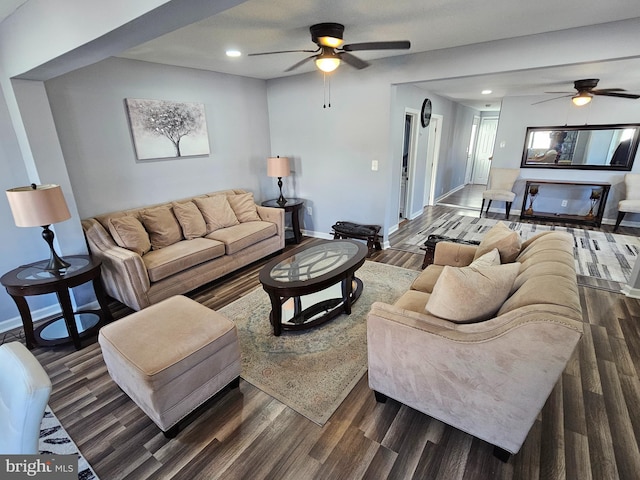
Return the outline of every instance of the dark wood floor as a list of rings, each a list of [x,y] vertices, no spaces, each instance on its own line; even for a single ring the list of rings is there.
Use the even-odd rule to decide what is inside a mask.
[[[585,334],[571,361],[535,423],[520,453],[504,464],[492,456],[492,446],[391,400],[378,405],[368,387],[365,375],[325,426],[318,426],[246,382],[221,397],[172,441],[166,440],[138,408],[111,381],[95,345],[76,352],[68,347],[38,348],[34,351],[55,383],[50,404],[102,480],[155,478],[160,479],[456,479],[639,479],[640,397],[640,302],[606,290],[580,286],[580,298],[584,310]],[[260,263],[189,295],[215,310],[257,287]],[[392,245],[422,228],[444,212],[455,211],[453,207],[428,207],[420,218],[406,223],[390,240]],[[372,260],[418,270],[422,260],[421,256],[390,248],[375,254]],[[129,313],[129,309],[112,301],[113,311],[117,319]],[[621,229],[620,233],[638,234],[638,230]]]

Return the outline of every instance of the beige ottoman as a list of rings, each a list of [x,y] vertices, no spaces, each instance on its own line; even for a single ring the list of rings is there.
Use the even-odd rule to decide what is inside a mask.
[[[158,426],[169,439],[178,433],[180,421],[213,396],[227,386],[238,387],[241,363],[236,325],[220,314],[186,297],[177,295],[103,327],[100,331],[98,339],[109,374],[120,387]]]

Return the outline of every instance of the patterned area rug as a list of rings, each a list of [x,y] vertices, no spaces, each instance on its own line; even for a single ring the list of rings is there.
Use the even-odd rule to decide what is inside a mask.
[[[52,455],[65,455],[78,454],[78,476],[79,480],[98,480],[97,476],[66,431],[48,405],[45,412],[41,425],[41,429],[39,443],[39,448],[40,454]]]
[[[577,274],[622,283],[626,283],[640,251],[640,239],[636,237],[582,229],[514,222],[503,221],[511,229],[519,232],[523,241],[541,232],[550,230],[570,232],[575,238],[574,250]],[[441,216],[425,229],[409,239],[405,243],[393,246],[395,248],[416,253],[424,253],[419,247],[423,245],[429,235],[434,234],[467,240],[481,240],[486,232],[501,220],[465,216],[449,213]]]
[[[420,272],[368,261],[355,274],[364,284],[362,295],[352,307],[351,315],[341,315],[323,325],[304,331],[286,331],[279,337],[274,336],[268,319],[271,308],[268,295],[259,287],[239,300],[221,309],[221,313],[234,321],[238,327],[242,354],[242,378],[316,423],[323,426],[367,370],[366,330],[366,316],[373,302],[378,301],[391,303],[401,296]]]

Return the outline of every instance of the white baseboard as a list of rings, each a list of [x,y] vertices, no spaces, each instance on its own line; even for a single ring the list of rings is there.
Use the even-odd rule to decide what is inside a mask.
[[[635,288],[631,288],[629,285],[625,285],[621,290],[621,294],[622,293],[628,297],[633,298],[640,299],[640,289]]]

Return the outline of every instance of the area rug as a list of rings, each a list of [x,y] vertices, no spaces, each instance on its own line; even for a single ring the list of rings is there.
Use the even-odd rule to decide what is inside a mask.
[[[75,443],[70,437],[48,405],[45,412],[41,425],[41,429],[39,443],[39,448],[40,454],[47,455],[78,455],[78,476],[79,480],[99,480],[92,468],[81,453]]]
[[[242,378],[319,425],[324,425],[367,370],[366,327],[366,317],[372,303],[376,301],[392,303],[404,293],[420,272],[378,263],[367,261],[355,274],[364,284],[362,295],[352,307],[351,315],[343,314],[320,326],[302,331],[285,331],[278,338],[273,335],[269,319],[271,307],[268,296],[260,286],[245,296],[220,310],[222,314],[234,321],[238,327],[242,357]]]
[[[501,221],[508,225],[510,229],[520,232],[523,241],[541,232],[553,230],[571,233],[574,237],[574,252],[577,274],[622,283],[626,283],[640,251],[640,239],[636,237],[570,227],[541,225],[459,215],[450,212],[439,217],[426,228],[403,243],[393,246],[395,248],[416,253],[424,253],[420,248],[431,234],[440,235],[467,240],[481,240],[488,230]]]

